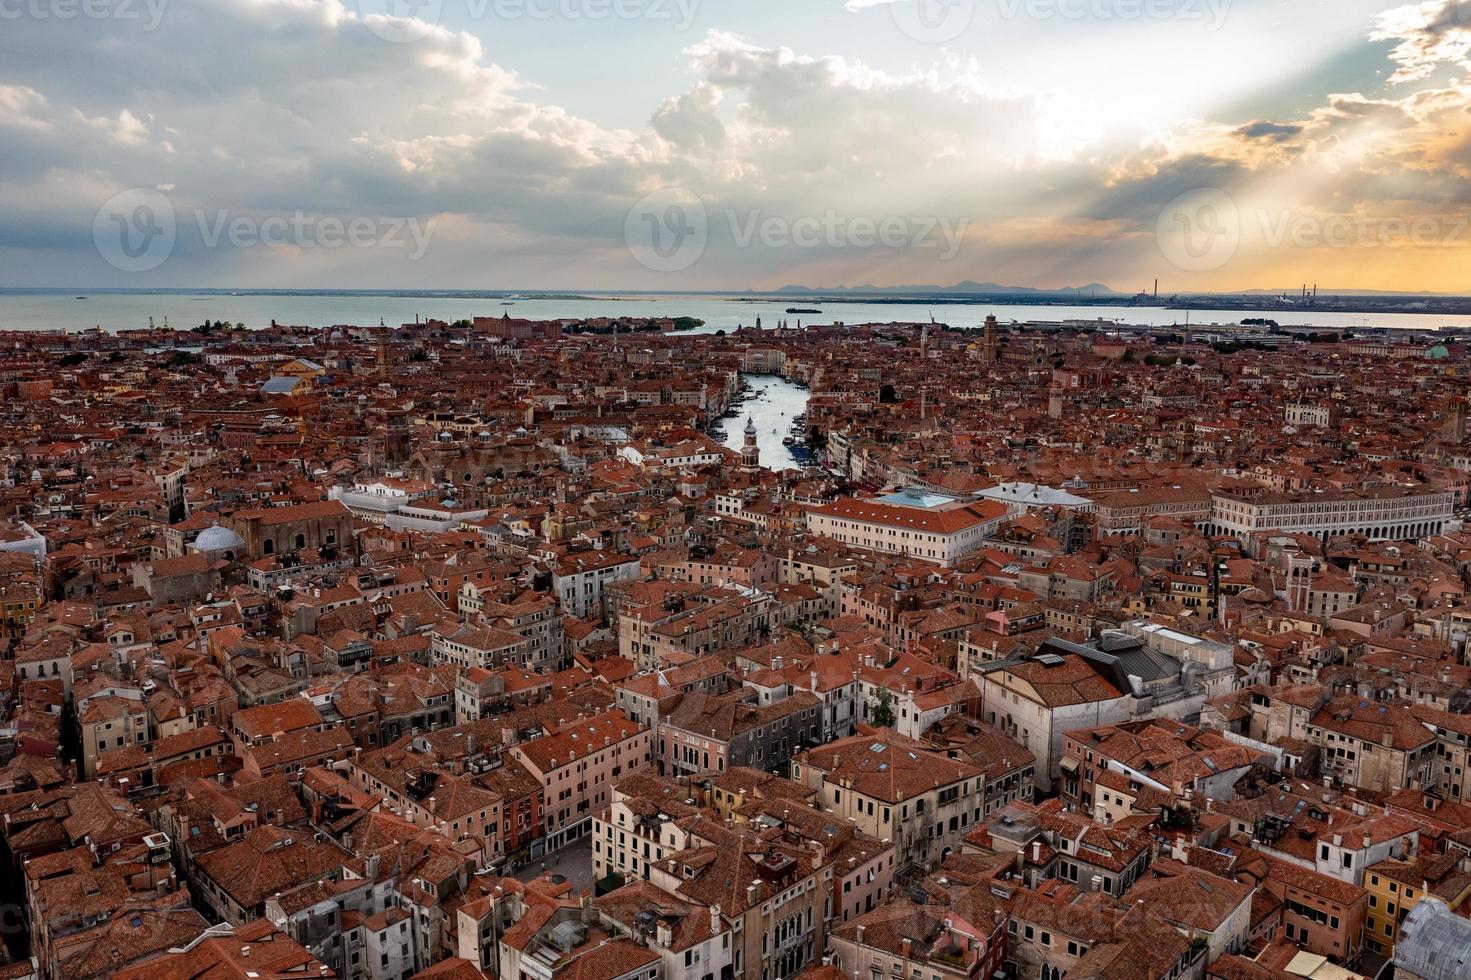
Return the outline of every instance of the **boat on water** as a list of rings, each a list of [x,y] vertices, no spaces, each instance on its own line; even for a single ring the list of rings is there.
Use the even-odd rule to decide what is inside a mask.
[[[88,298],[85,296],[78,296],[74,299],[81,300],[85,300]]]
[[[807,308],[794,308],[788,308],[785,312],[788,314],[819,314],[823,311],[819,309]]]

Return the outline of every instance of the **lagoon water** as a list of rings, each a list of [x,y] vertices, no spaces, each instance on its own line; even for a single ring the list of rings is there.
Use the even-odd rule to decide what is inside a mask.
[[[271,322],[322,327],[340,324],[375,325],[381,321],[393,326],[419,319],[455,320],[469,317],[509,315],[529,319],[582,318],[619,315],[635,317],[694,317],[705,321],[702,334],[753,325],[758,315],[768,328],[781,320],[820,323],[942,322],[958,328],[976,327],[991,313],[1003,323],[1075,319],[1158,325],[1184,324],[1185,313],[1158,307],[1037,305],[901,302],[856,302],[814,303],[794,297],[676,296],[623,295],[582,298],[518,297],[511,306],[497,296],[415,295],[351,292],[117,292],[0,290],[0,330],[78,330],[98,326],[109,331],[147,327],[151,316],[155,324],[189,329],[207,320],[243,323],[250,328],[267,327]],[[1471,316],[1344,313],[1272,310],[1265,312],[1192,310],[1189,317],[1192,324],[1236,323],[1246,316],[1268,316],[1282,324],[1341,329],[1376,327],[1426,330],[1444,326],[1471,328]],[[788,307],[820,308],[821,314],[786,314]]]

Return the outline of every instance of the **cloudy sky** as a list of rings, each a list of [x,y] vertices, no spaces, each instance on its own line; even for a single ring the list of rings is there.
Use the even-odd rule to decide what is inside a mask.
[[[1161,289],[1348,288],[1471,293],[1471,0],[1394,4],[1378,0],[0,0],[0,286],[189,286],[298,288],[723,289],[983,281],[1051,288],[1098,281],[1131,292],[1161,279]]]

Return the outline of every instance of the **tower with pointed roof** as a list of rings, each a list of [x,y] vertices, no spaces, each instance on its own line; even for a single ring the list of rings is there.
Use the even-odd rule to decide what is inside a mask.
[[[757,431],[752,418],[749,414],[744,431],[744,441],[741,453],[742,462],[743,466],[754,469],[759,467],[759,448],[757,442]]]

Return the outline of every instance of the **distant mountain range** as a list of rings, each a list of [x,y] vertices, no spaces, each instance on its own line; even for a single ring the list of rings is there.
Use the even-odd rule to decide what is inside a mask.
[[[1471,294],[1465,292],[1451,293],[1423,291],[1383,290],[1348,288],[1343,289],[1318,288],[1318,298],[1338,296],[1375,296],[1396,298],[1411,297],[1443,297],[1460,298]],[[1290,299],[1301,295],[1301,287],[1277,289],[1252,289],[1242,290],[1232,293],[1222,293],[1218,295],[1261,296],[1285,296]],[[1207,293],[1203,295],[1217,295]]]
[[[881,295],[894,296],[941,295],[1019,295],[1042,296],[1083,295],[1124,295],[1101,283],[1091,283],[1083,286],[1052,289],[1042,289],[966,280],[949,286],[939,285],[881,286],[867,284],[854,286],[816,287],[789,284],[773,291],[778,294],[801,295]]]

